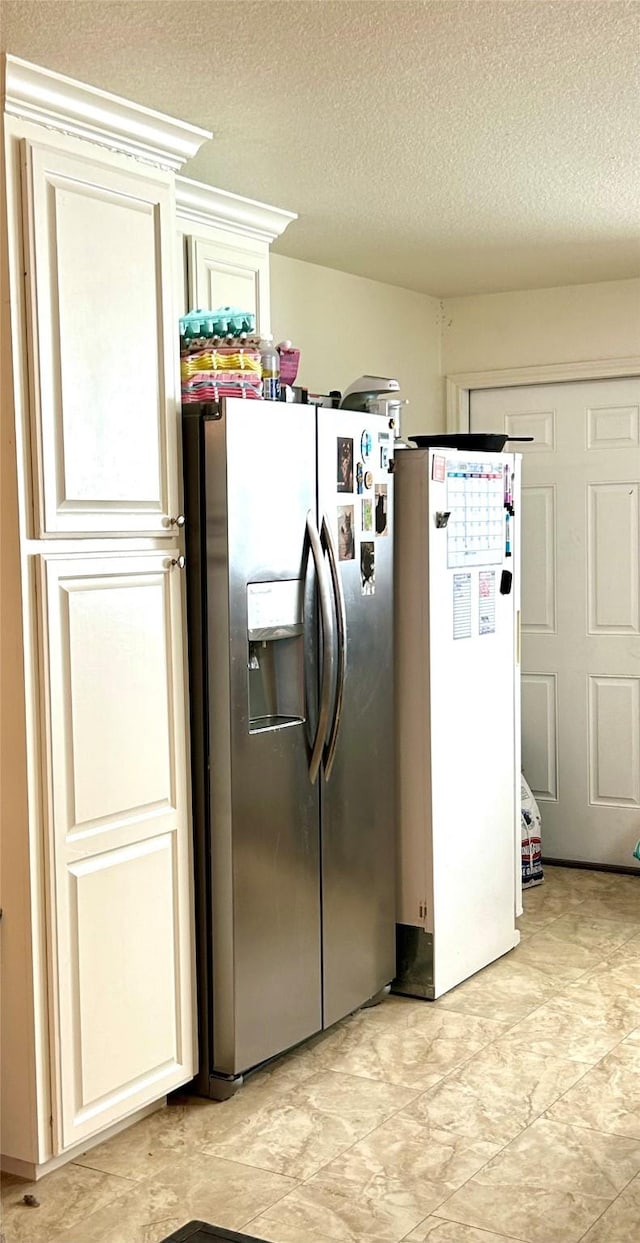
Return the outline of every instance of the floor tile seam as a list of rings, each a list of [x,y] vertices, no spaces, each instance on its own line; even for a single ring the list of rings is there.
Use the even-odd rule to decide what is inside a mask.
[[[520,1020],[508,1027],[499,1035],[492,1037],[490,1041],[475,1052],[467,1055],[460,1061],[443,1073],[436,1082],[421,1090],[416,1098],[401,1107],[401,1111],[413,1106],[416,1101],[439,1088],[448,1080],[452,1078],[482,1055],[486,1053],[495,1045],[499,1043]]]
[[[122,1175],[115,1175],[93,1167],[80,1166],[78,1162],[68,1162],[68,1166],[75,1166],[81,1169],[90,1168],[92,1172],[102,1174],[111,1179],[117,1179],[125,1185],[112,1196],[100,1203],[98,1207],[79,1217],[77,1222],[73,1220],[62,1228],[63,1233],[69,1229],[75,1228],[76,1225],[87,1220],[97,1212],[110,1207],[127,1193],[140,1185],[137,1180],[128,1178]],[[42,1191],[42,1182],[36,1184],[36,1196],[38,1193],[38,1185]],[[53,1243],[52,1237],[47,1235],[47,1243]],[[5,1223],[0,1219],[0,1229],[4,1228]],[[7,1236],[7,1243],[11,1243],[10,1236]],[[60,1172],[68,1167],[60,1167]],[[6,1204],[2,1209],[6,1214]],[[59,1172],[51,1171],[52,1176]]]
[[[65,1227],[62,1233],[58,1233],[54,1236],[48,1236],[45,1243],[63,1243],[65,1235],[70,1227]],[[174,1218],[176,1214],[168,1214],[159,1220],[143,1223],[143,1225],[162,1226],[167,1222],[171,1222]],[[83,1223],[90,1220],[91,1214],[83,1219]],[[13,1240],[7,1238],[7,1243],[13,1243]]]
[[[559,1098],[559,1100],[554,1102],[540,1117],[551,1123],[556,1125],[567,1126],[593,1134],[610,1138],[614,1138],[625,1139],[637,1143],[640,1148],[640,1136],[625,1134],[619,1131],[606,1131],[599,1127],[592,1126],[582,1121],[577,1121],[566,1119],[559,1119],[547,1116],[549,1112],[563,1098]],[[640,1164],[638,1169],[632,1178],[637,1177],[640,1172]]]
[[[475,1052],[464,1057],[462,1061],[458,1062],[443,1074],[437,1082],[424,1089],[420,1096],[425,1095],[439,1087],[445,1082],[461,1071],[481,1055],[487,1052],[501,1037],[493,1037],[488,1043]],[[408,1103],[412,1106],[415,1102],[413,1101]],[[506,1032],[500,1034],[506,1036]]]
[[[304,1182],[296,1179],[296,1186],[289,1189],[267,1206],[262,1208],[255,1214],[246,1219],[237,1229],[244,1230],[253,1223],[257,1221],[264,1213],[268,1212],[294,1192],[298,1191]]]
[[[585,968],[575,968],[580,974],[574,978],[578,979],[587,973],[596,970],[605,964],[611,964],[615,957],[619,952],[629,942],[625,941],[620,943],[615,950],[607,951],[591,950],[575,941],[570,941],[564,940],[562,944],[569,944],[590,954],[597,954],[601,955],[596,961],[592,962]],[[526,944],[532,944],[542,932],[526,938]],[[527,965],[533,965],[528,963],[521,955],[519,959]],[[628,940],[634,940],[636,935],[632,935]]]
[[[489,1049],[511,1029],[508,1028],[498,1036],[491,1037],[487,1044],[474,1052],[464,1055],[461,1061],[456,1063],[447,1070],[443,1072],[435,1082],[423,1088],[419,1088],[411,1084],[392,1084],[387,1080],[372,1080],[370,1076],[362,1075],[361,1077],[371,1082],[384,1082],[387,1086],[394,1087],[401,1086],[417,1093],[412,1100],[407,1102],[394,1111],[394,1115],[403,1112],[414,1104],[422,1097],[438,1088],[447,1080],[456,1074],[478,1057]]]
[[[409,1234],[414,1230],[427,1218],[435,1213],[437,1207],[439,1207],[459,1191],[478,1174],[492,1161],[501,1155],[505,1147],[519,1137],[522,1132],[528,1128],[524,1127],[518,1135],[510,1138],[506,1143],[502,1145],[488,1141],[478,1141],[483,1142],[492,1143],[497,1150],[471,1174],[452,1190],[448,1189],[444,1192],[442,1200],[438,1200],[436,1204],[432,1205],[428,1214],[414,1225],[410,1228]],[[384,1125],[390,1119],[386,1119],[366,1135],[357,1140],[347,1148],[324,1163],[315,1171],[299,1182],[298,1187],[292,1188],[288,1191],[279,1199],[281,1200],[303,1187],[311,1185],[319,1173],[333,1162],[339,1158],[344,1158],[351,1149],[374,1133]],[[341,1200],[348,1202],[353,1198],[346,1189],[345,1191],[333,1186],[330,1190]],[[265,1210],[261,1210],[250,1222],[245,1223],[245,1226],[257,1220]],[[434,1185],[440,1182],[445,1185],[448,1180],[445,1179],[441,1180],[433,1179]],[[515,1239],[513,1243],[527,1243],[526,1240]],[[453,1138],[460,1138],[452,1132]],[[427,1133],[427,1127],[422,1128]],[[276,1203],[281,1201],[273,1201]]]
[[[552,916],[546,926],[564,919],[569,919],[574,915],[594,921],[600,924],[608,924],[618,927],[620,922],[620,917],[612,914],[608,910],[603,913],[597,912],[593,913],[587,909],[594,900],[598,904],[600,899],[591,895],[590,896],[566,908],[562,914]],[[523,915],[516,918],[524,918],[528,915],[535,916],[535,910],[523,911]],[[631,916],[628,921],[630,925],[636,926],[638,921],[637,917]],[[630,938],[637,936],[637,932],[632,932]],[[542,908],[540,917],[544,917],[544,908]],[[624,899],[624,905],[628,905],[628,900]]]
[[[452,1223],[456,1225],[467,1225],[467,1229],[473,1229],[481,1231],[486,1228],[484,1226],[472,1225],[462,1222],[455,1218],[445,1217],[440,1210],[446,1206],[446,1201],[440,1206],[438,1210],[433,1210],[432,1215],[437,1217],[444,1221]],[[521,1236],[502,1236],[514,1241],[512,1243],[531,1243],[531,1240]],[[490,1237],[496,1232],[488,1232]],[[496,1237],[501,1238],[498,1234]]]
[[[547,1060],[549,1056],[557,1056],[578,1066],[583,1066],[586,1072],[593,1069],[607,1056],[609,1051],[600,1057],[595,1061],[585,1061],[583,1057],[576,1057],[567,1052],[559,1054],[548,1054],[531,1046],[531,1044],[513,1045],[514,1049],[522,1049],[522,1051],[537,1057],[543,1060]],[[509,1034],[523,1022],[529,1019],[535,1012],[531,1012],[531,1014],[525,1015],[523,1019],[518,1019],[505,1031],[501,1037],[496,1037],[492,1043],[498,1044],[509,1037]],[[455,1067],[451,1072],[447,1072],[443,1079],[450,1077],[450,1075],[461,1067]],[[629,1037],[633,1031],[640,1029],[635,1028],[621,1039],[621,1043]],[[546,1002],[537,1009],[543,1009]],[[532,1041],[536,1039],[534,1034]],[[432,1086],[437,1087],[438,1083]],[[430,1088],[424,1091],[430,1091]]]
[[[632,919],[628,922],[634,928],[630,935],[623,940],[617,948],[620,949],[623,945],[627,945],[631,941],[635,940],[638,936],[638,921]],[[619,921],[606,916],[597,917],[601,923],[607,923],[612,925],[615,927],[619,926]],[[618,951],[612,951],[613,954]]]
[[[524,946],[547,934],[554,924],[568,917],[564,915],[541,927],[538,931],[530,933],[514,947],[514,951]],[[638,925],[634,923],[633,930],[629,936],[625,936],[614,949],[603,951],[603,958],[608,959],[626,945],[638,937]],[[609,924],[612,929],[620,926],[620,921],[614,919],[604,918],[598,922]],[[589,952],[589,947],[583,946],[580,942],[568,939],[568,943],[572,944]],[[563,939],[563,943],[567,943],[567,939]]]
[[[526,1243],[528,1242],[511,1235],[503,1232],[499,1235],[494,1232],[483,1227],[471,1227],[471,1228],[483,1231],[487,1236],[488,1243],[493,1239],[503,1240],[508,1240],[508,1243]],[[432,1216],[436,1214],[430,1213],[424,1218],[404,1236],[398,1243],[405,1243],[409,1240],[412,1233],[423,1225]],[[440,1218],[440,1221],[444,1223],[453,1221],[450,1219]],[[456,1225],[461,1223],[452,1223]]]
[[[447,1007],[445,1002],[442,1006],[449,1014],[456,1014],[462,1017],[478,1018],[486,1020],[488,1016],[485,1014],[477,1014],[471,1011],[458,1010],[451,1007]],[[507,1024],[507,1029],[498,1036],[494,1036],[491,1040],[496,1040],[504,1037],[511,1028],[534,1012],[534,1010],[527,1012],[512,1021],[510,1020],[504,1020]],[[544,1003],[535,1003],[535,1009],[539,1009],[540,1005],[544,1005],[550,998],[546,998]]]
[[[117,1175],[94,1166],[85,1166],[81,1168],[90,1168],[97,1172],[107,1174],[111,1177],[116,1177],[124,1179],[134,1187],[141,1188],[154,1179],[178,1159],[185,1158],[195,1154],[202,1155],[214,1155],[205,1153],[201,1145],[207,1140],[196,1141],[190,1146],[183,1145],[177,1148],[165,1147],[161,1156],[157,1154],[157,1162],[139,1179],[123,1175]],[[230,1160],[220,1156],[219,1160]],[[78,1164],[76,1161],[69,1164]]]
[[[458,1187],[438,1205],[431,1209],[430,1215],[441,1216],[442,1214],[438,1211],[444,1207],[449,1199],[458,1194],[465,1186],[479,1175],[492,1162],[496,1160],[504,1153],[505,1149],[515,1142],[538,1121],[545,1116],[544,1112],[531,1120],[520,1130],[517,1135],[513,1136],[500,1146],[498,1150]],[[604,1213],[608,1209],[637,1176],[640,1172],[640,1167],[631,1177],[622,1189],[612,1200],[603,1211]],[[593,1129],[589,1128],[582,1128],[593,1130],[593,1133],[600,1134],[607,1138],[612,1138],[605,1132],[597,1132]],[[530,1240],[522,1239],[518,1235],[516,1243],[530,1243]],[[573,1124],[555,1123],[555,1125],[571,1125]],[[547,1119],[553,1125],[555,1120]],[[455,1220],[450,1218],[445,1218],[445,1220]]]
[[[632,1028],[629,1032],[620,1038],[621,1039],[601,1056],[595,1064],[589,1068],[594,1071],[599,1066],[629,1040],[633,1033],[640,1030],[640,1022],[636,1027]]]
[[[280,1177],[287,1177],[297,1181],[301,1181],[300,1176],[288,1174],[283,1174],[279,1169],[275,1169],[271,1166],[262,1165],[255,1162],[250,1163],[241,1156],[234,1155],[233,1158],[223,1155],[218,1152],[205,1149],[200,1150],[202,1155],[215,1157],[220,1160],[224,1160],[230,1163],[241,1165],[247,1169],[257,1170],[262,1172]]]
[[[89,1169],[93,1172],[106,1175],[111,1178],[116,1178],[121,1180],[134,1186],[138,1185],[139,1180],[127,1175],[115,1174],[112,1171],[104,1169],[99,1166],[88,1163],[72,1160],[67,1166],[76,1167],[82,1169]],[[69,1167],[61,1165],[60,1170],[62,1171]],[[51,1171],[55,1174],[59,1171]]]
[[[492,1047],[495,1043],[506,1035],[510,1029],[508,1026],[505,1030],[498,1035],[492,1036],[489,1041],[474,1052],[464,1055],[461,1061],[456,1064],[443,1073],[437,1081],[421,1091],[419,1095],[422,1096],[438,1087],[444,1082],[458,1072]],[[415,1104],[415,1099],[402,1108]]]
[[[347,1074],[366,1083],[382,1084],[391,1088],[400,1088],[409,1091],[414,1092],[418,1095],[430,1089],[417,1087],[415,1084],[410,1084],[405,1082],[399,1083],[393,1083],[387,1079],[381,1079],[363,1071],[361,1072],[351,1071],[347,1072],[335,1069],[327,1065],[322,1069],[337,1074]],[[414,1103],[410,1100],[407,1105]],[[404,1105],[399,1108],[404,1108]]]
[[[447,1203],[451,1198],[459,1192],[470,1182],[474,1179],[495,1160],[499,1158],[507,1147],[516,1140],[520,1138],[522,1134],[530,1128],[531,1123],[528,1124],[519,1130],[517,1135],[511,1137],[501,1144],[496,1141],[494,1145],[497,1150],[458,1186],[454,1191],[448,1193],[442,1201],[436,1206],[432,1208],[427,1216],[432,1215],[438,1215],[437,1210]],[[517,1239],[515,1243],[528,1243],[528,1241]],[[484,1141],[480,1140],[480,1142],[485,1142],[492,1143],[492,1141]]]
[[[588,969],[584,976],[578,980],[570,981],[563,985],[558,991],[556,995],[559,997],[571,1000],[571,990],[574,984],[584,983],[586,978],[594,971],[598,970],[598,967]],[[603,1000],[616,1001],[620,996],[629,997],[628,989],[621,987],[620,992],[617,994],[608,998],[603,998]],[[599,965],[601,969],[604,966],[611,966],[610,959],[605,959]]]
[[[555,977],[551,975],[546,976],[550,982],[550,997],[560,994],[563,989],[571,985],[580,983],[583,978],[609,961],[608,959],[603,958],[595,962],[584,968],[569,968],[577,973],[568,978]]]
[[[335,1160],[344,1156],[360,1143],[367,1139],[393,1119],[403,1114],[405,1110],[416,1103],[421,1097],[437,1087],[451,1074],[461,1066],[456,1066],[436,1083],[422,1091],[418,1090],[412,1100],[404,1103],[364,1134],[356,1139],[339,1153],[330,1158],[305,1178],[300,1181],[305,1184],[313,1180],[313,1178]],[[429,1129],[416,1119],[410,1118],[426,1132]],[[379,1079],[374,1082],[383,1082]],[[444,1130],[447,1128],[438,1128]]]
[[[568,969],[577,970],[580,976],[591,970],[594,970],[603,963],[610,961],[609,955],[603,951],[596,961],[583,968],[577,966],[574,968],[569,965]],[[560,943],[563,945],[569,945],[586,953],[600,954],[600,951],[592,950],[587,949],[578,942],[565,939]],[[526,950],[527,945],[532,945],[538,937],[543,935],[543,931],[527,938],[522,947]],[[535,964],[529,963],[526,958],[521,953],[517,961],[521,962],[527,966],[534,966]],[[541,967],[536,968],[542,972]]]
[[[555,923],[564,917],[562,914],[557,916],[553,916],[540,923],[536,929],[517,929],[521,934],[521,940],[517,944],[522,944],[524,940],[528,940],[542,932],[547,930]],[[532,912],[523,912],[523,915],[516,918],[522,919],[531,918]]]
[[[202,1149],[203,1155],[215,1156],[221,1159],[232,1160],[249,1168],[254,1168],[284,1177],[292,1177],[300,1184],[305,1184],[324,1168],[337,1158],[342,1157],[354,1147],[368,1137],[394,1117],[421,1095],[420,1091],[416,1090],[414,1098],[400,1105],[364,1133],[356,1138],[344,1148],[323,1162],[309,1174],[304,1177],[282,1174],[278,1170],[254,1163],[250,1163],[240,1157],[222,1157],[220,1154]],[[392,1087],[403,1086],[387,1084],[385,1080],[385,1086]],[[381,1080],[367,1080],[370,1082],[381,1083]]]
[[[522,1132],[534,1123],[542,1118],[546,1118],[549,1111],[556,1105],[592,1071],[593,1067],[584,1063],[572,1062],[572,1065],[584,1067],[581,1074],[578,1077],[570,1086],[548,1105],[540,1111],[536,1113],[532,1113],[527,1122],[517,1133],[509,1138],[506,1142],[508,1144],[512,1142],[522,1134]],[[465,1138],[464,1132],[456,1131],[444,1124],[438,1124],[436,1128],[445,1132],[450,1131],[452,1135]],[[446,1081],[443,1079],[431,1089],[428,1089],[421,1095],[426,1096],[433,1090],[441,1086]],[[535,1054],[544,1063],[547,1059],[541,1054]],[[429,1125],[436,1125],[422,1123],[417,1119],[413,1119],[426,1128]],[[562,1060],[568,1062],[572,1060],[566,1057]],[[497,1143],[498,1141],[488,1140],[485,1142],[493,1142]],[[549,1121],[557,1121],[549,1117]],[[496,1152],[495,1156],[500,1155]]]
[[[334,1161],[339,1158],[343,1158],[355,1147],[360,1143],[367,1139],[386,1124],[393,1118],[401,1114],[405,1109],[416,1101],[422,1093],[417,1092],[415,1097],[398,1108],[379,1122],[364,1134],[360,1136],[345,1148],[318,1166],[318,1168],[301,1181],[305,1185],[313,1180],[314,1177]],[[386,1085],[389,1086],[398,1086],[396,1085]]]
[[[554,1108],[558,1104],[574,1089],[582,1082],[585,1077],[600,1063],[597,1063],[593,1066],[584,1062],[580,1062],[563,1055],[563,1060],[577,1067],[583,1067],[582,1073],[573,1082],[570,1086],[566,1089],[539,1114],[536,1116],[536,1120],[541,1117],[546,1117],[550,1109]],[[543,1055],[539,1055],[546,1061]],[[548,1120],[553,1121],[553,1119]]]
[[[243,1229],[253,1224],[257,1223],[259,1219],[263,1214],[295,1192],[312,1184],[314,1177],[339,1157],[344,1157],[350,1149],[345,1149],[344,1151],[331,1158],[317,1169],[314,1173],[299,1181],[296,1187],[290,1189],[281,1197],[266,1209],[263,1209],[243,1224]],[[349,1196],[347,1192],[343,1192],[334,1188],[330,1188],[333,1194],[346,1202],[353,1200],[353,1196]],[[335,1243],[341,1243],[337,1239]],[[360,1142],[355,1140],[355,1143]],[[332,1236],[325,1236],[329,1238]],[[412,1227],[414,1230],[416,1227]],[[354,1145],[349,1146],[353,1147]]]
[[[640,939],[638,935],[640,929],[637,925],[636,930],[632,936],[623,942],[613,951],[607,956],[607,962],[611,963],[615,959],[618,954],[633,942]],[[631,958],[623,958],[621,961],[621,965],[628,962],[628,963],[632,962]],[[637,957],[640,958],[640,944],[638,945]]]
[[[595,1226],[613,1206],[625,1193],[633,1182],[638,1176],[638,1174],[634,1174],[601,1213],[591,1224],[576,1243],[582,1243],[589,1233]]]
[[[562,989],[557,992],[551,992],[543,1001],[534,1004],[532,1010],[528,1011],[511,1022],[510,1020],[504,1020],[507,1024],[506,1030],[494,1037],[491,1043],[504,1039],[510,1032],[522,1022],[529,1019],[548,1004],[550,1000],[557,996],[564,996]],[[466,1012],[454,1011],[448,1011],[454,1013],[464,1014]],[[471,1017],[479,1017],[486,1018],[486,1016],[471,1015]]]
[[[212,1152],[204,1147],[197,1145],[187,1151],[179,1154],[176,1150],[172,1150],[174,1156],[179,1155],[187,1157],[194,1155],[209,1157],[229,1165],[240,1165],[246,1168],[268,1174],[278,1178],[285,1178],[299,1185],[304,1181],[300,1176],[284,1173],[271,1167],[262,1166],[254,1162],[249,1162],[237,1156],[222,1155],[216,1152]],[[156,1176],[154,1175],[148,1179],[142,1180],[135,1185],[142,1186]],[[282,1194],[286,1195],[296,1188],[290,1188]],[[206,1140],[201,1142],[206,1144]],[[171,1164],[170,1160],[167,1164]]]

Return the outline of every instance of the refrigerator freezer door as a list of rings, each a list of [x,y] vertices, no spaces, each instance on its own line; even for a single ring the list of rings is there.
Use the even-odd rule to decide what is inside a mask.
[[[223,404],[222,418],[204,423],[205,509],[207,566],[211,837],[211,891],[213,954],[213,1072],[228,1075],[240,1073],[311,1035],[321,1028],[321,973],[318,786],[309,782],[309,737],[316,725],[307,720],[302,673],[316,621],[304,607],[311,570],[305,575],[306,517],[315,510],[315,412],[302,406],[229,400]]]
[[[395,970],[395,890],[392,581],[393,557],[393,476],[388,472],[393,450],[393,432],[386,417],[324,409],[318,411],[318,522],[328,526],[337,552],[337,574],[341,582],[346,625],[345,642],[340,655],[340,600],[336,592],[336,681],[321,792],[324,996],[323,1019],[326,1028],[368,1000],[392,980]],[[330,750],[338,713],[340,717],[333,760],[329,771]],[[341,658],[344,662],[343,697],[340,704]]]

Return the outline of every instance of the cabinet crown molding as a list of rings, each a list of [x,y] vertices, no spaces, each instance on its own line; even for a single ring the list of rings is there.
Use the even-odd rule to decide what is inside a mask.
[[[245,236],[249,236],[270,243],[282,234],[290,223],[297,218],[297,213],[289,212],[178,175],[175,186],[177,218],[200,224],[214,225]]]
[[[4,110],[6,114],[22,118],[107,147],[149,163],[176,171],[199,150],[204,141],[212,138],[211,132],[183,122],[135,103],[7,54],[4,59]]]

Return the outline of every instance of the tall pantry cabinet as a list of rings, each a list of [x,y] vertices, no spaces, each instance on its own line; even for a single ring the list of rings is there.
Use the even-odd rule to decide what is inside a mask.
[[[206,245],[216,247],[211,217],[178,221],[175,198],[176,172],[210,134],[11,57],[5,57],[3,98],[2,305],[1,551],[2,555],[2,921],[2,1165],[9,1171],[35,1177],[133,1119],[192,1077],[196,1067],[193,912],[177,340],[177,318],[185,298],[182,256]],[[268,318],[268,243],[248,232],[241,219],[226,257],[222,233],[215,259],[230,291],[245,269]],[[181,180],[183,198],[213,193]]]
[[[4,294],[3,419],[3,610],[10,618],[8,636],[3,625],[3,739],[10,751],[3,777],[2,1058],[3,1164],[18,1173],[36,1174],[62,1154],[149,1105],[192,1076],[195,1065],[192,900],[179,469],[179,421],[174,283],[174,168],[208,136],[8,57],[5,68],[6,244],[8,287]]]

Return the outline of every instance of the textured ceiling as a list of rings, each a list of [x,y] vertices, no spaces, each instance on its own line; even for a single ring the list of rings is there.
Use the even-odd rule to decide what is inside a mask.
[[[424,0],[297,0],[220,3],[203,0],[32,0],[0,0],[3,47],[16,55],[213,130],[215,138],[183,169],[186,175],[300,213],[276,247],[279,252],[441,296],[620,279],[640,275],[640,0]]]

